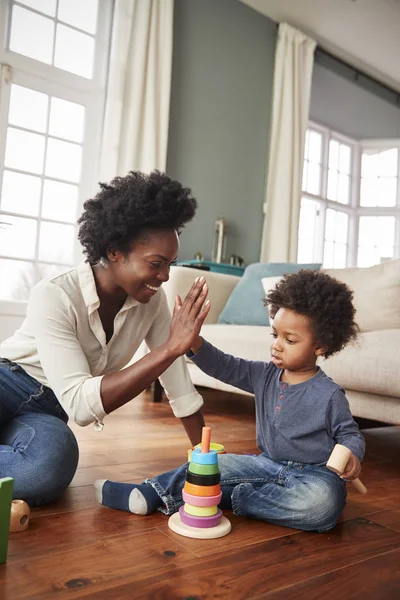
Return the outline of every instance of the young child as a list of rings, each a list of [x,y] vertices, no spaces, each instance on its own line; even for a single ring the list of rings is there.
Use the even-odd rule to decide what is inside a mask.
[[[346,480],[358,478],[365,449],[364,439],[352,417],[343,389],[329,378],[316,363],[319,356],[329,357],[357,338],[358,328],[354,320],[355,313],[351,290],[344,284],[322,272],[303,270],[295,274],[285,275],[267,297],[264,303],[269,306],[272,323],[271,361],[251,361],[225,354],[200,337],[196,337],[188,354],[193,362],[209,375],[255,395],[257,445],[260,451],[258,455],[219,454],[222,497],[220,508],[232,508],[234,513],[277,524],[309,531],[326,531],[334,527],[343,510],[346,500]],[[97,500],[104,505],[142,515],[149,514],[158,509],[168,515],[175,513],[183,503],[182,494],[187,468],[187,464],[177,469],[146,480],[141,484],[126,484],[100,480],[95,483]],[[172,327],[190,327],[204,308],[204,298],[192,288],[184,302],[177,298]],[[326,468],[326,463],[336,443],[346,446],[353,453],[341,478]]]

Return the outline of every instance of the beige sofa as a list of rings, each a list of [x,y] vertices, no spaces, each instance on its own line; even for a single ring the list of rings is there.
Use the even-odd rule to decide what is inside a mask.
[[[400,421],[400,260],[394,260],[374,267],[325,271],[348,284],[354,290],[354,301],[357,311],[357,319],[361,332],[358,343],[321,362],[321,366],[327,374],[345,389],[354,416],[399,425]],[[269,349],[271,341],[271,328],[266,326],[256,326],[217,324],[218,317],[236,285],[241,281],[239,277],[212,272],[202,272],[206,277],[210,291],[211,310],[201,333],[206,339],[225,352],[253,360],[269,360]],[[176,266],[171,269],[170,280],[164,287],[171,308],[177,293],[183,298],[200,271],[192,268]],[[244,392],[207,376],[188,359],[188,365],[194,385],[240,393]]]

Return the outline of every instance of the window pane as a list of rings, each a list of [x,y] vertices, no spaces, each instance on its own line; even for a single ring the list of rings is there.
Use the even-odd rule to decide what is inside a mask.
[[[347,246],[344,244],[335,244],[334,249],[334,268],[342,268],[346,267],[346,260]]]
[[[39,259],[45,261],[62,263],[63,264],[73,264],[73,258],[75,235],[75,227],[71,225],[64,225],[46,222],[42,222],[40,227],[39,250]]]
[[[50,180],[45,180],[44,185],[42,207],[42,216],[46,218],[63,221],[75,222],[76,218],[78,198],[78,190],[77,186],[62,183]]]
[[[65,266],[48,264],[44,263],[38,263],[37,267],[38,273],[38,279],[40,280],[47,277],[54,277],[67,270]]]
[[[339,211],[335,211],[336,213],[336,222],[335,237],[335,241],[340,244],[347,244],[348,234],[348,222],[349,218],[347,214]]]
[[[54,28],[54,21],[45,17],[15,5],[13,7],[9,49],[13,51],[44,63],[51,64],[52,59]]]
[[[348,175],[346,175],[339,173],[338,180],[338,193],[337,198],[338,202],[342,203],[343,204],[348,204],[349,202],[349,191],[350,179]]]
[[[378,206],[383,207],[392,207],[396,205],[397,187],[398,183],[396,178],[387,177],[383,177],[378,180],[379,184],[378,202]]]
[[[345,213],[331,209],[327,209],[326,213],[325,234],[325,240],[332,241],[336,243],[347,244],[348,224],[348,215]]]
[[[54,65],[69,72],[89,79],[92,77],[93,69],[94,45],[94,38],[58,23],[57,28]]]
[[[364,178],[361,180],[360,205],[366,207],[392,207],[396,205],[397,189],[397,178],[381,177],[379,178]]]
[[[326,211],[325,230],[325,240],[332,241],[336,240],[335,239],[335,217],[336,211],[335,211],[331,209],[327,209]]]
[[[97,15],[98,7],[98,0],[72,0],[59,0],[58,17],[61,20],[69,24],[93,34],[96,34]]]
[[[308,158],[309,148],[309,138],[310,132],[307,128],[306,134],[305,149],[304,158],[306,159]]]
[[[329,145],[329,168],[331,169],[338,170],[339,168],[339,143],[335,140],[330,140]]]
[[[364,207],[374,207],[378,206],[379,199],[378,188],[378,178],[370,178],[364,177],[361,179],[360,198],[360,205]]]
[[[395,217],[377,217],[376,230],[376,235],[375,239],[377,245],[381,246],[394,245],[395,229]]]
[[[33,173],[41,174],[43,170],[43,166],[45,145],[45,137],[41,135],[36,134],[15,129],[9,127],[7,133],[5,160],[5,166]]]
[[[369,266],[380,263],[384,259],[393,257],[394,253],[395,225],[395,217],[387,216],[389,217],[379,216],[375,217],[363,216],[359,220],[358,258],[357,263],[360,266]]]
[[[387,176],[395,177],[398,173],[398,148],[393,148],[388,150],[368,149],[364,149],[362,156],[362,176],[372,177]]]
[[[338,172],[330,169],[328,171],[328,178],[327,195],[328,199],[336,201],[337,197],[338,189]]]
[[[329,241],[325,241],[324,248],[323,268],[334,268],[334,242]]]
[[[350,147],[344,144],[340,144],[339,170],[341,173],[348,174],[350,173],[350,158],[351,156]]]
[[[23,261],[0,259],[0,300],[17,301],[27,301],[31,289],[36,282],[35,275],[34,265],[31,263]]]
[[[372,266],[380,263],[379,257],[376,252],[376,249],[372,246],[370,247],[359,247],[358,250],[357,262],[357,266],[362,267],[367,267]]]
[[[48,142],[45,172],[47,176],[78,183],[80,179],[82,147],[78,145],[50,138],[49,137]]]
[[[379,153],[379,175],[384,176],[396,176],[398,173],[398,150],[395,148],[389,150],[385,150]]]
[[[56,13],[56,0],[18,0],[19,3],[35,9],[40,12],[44,13],[50,16],[54,17]]]
[[[10,97],[9,113],[8,120],[9,124],[45,133],[47,128],[47,118],[48,96],[45,94],[27,88],[12,84],[11,88]]]
[[[314,131],[310,131],[309,140],[309,151],[308,155],[309,161],[316,163],[321,163],[322,138],[322,135]]]
[[[318,216],[319,205],[318,202],[303,198],[301,203],[301,207],[299,225],[299,230],[298,253],[297,260],[300,264],[314,261],[314,240],[316,229],[316,224]]]
[[[308,166],[307,180],[307,184],[306,191],[311,194],[318,195],[320,192],[320,175],[321,169],[320,165],[309,163]]]
[[[307,183],[308,163],[305,159],[303,167],[302,190],[306,191]]]
[[[49,133],[57,137],[82,143],[83,139],[84,119],[85,109],[82,105],[53,97],[51,101],[50,118]]]
[[[34,258],[36,237],[36,230],[37,224],[36,220],[5,215],[1,219],[11,224],[1,230],[0,241],[0,255],[8,256],[18,258]]]
[[[34,216],[38,216],[40,200],[41,186],[41,179],[36,177],[4,170],[2,189],[1,204],[2,210],[17,213]]]

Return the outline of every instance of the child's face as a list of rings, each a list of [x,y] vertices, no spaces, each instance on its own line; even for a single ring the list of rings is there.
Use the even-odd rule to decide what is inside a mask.
[[[273,342],[271,348],[271,353],[272,361],[277,367],[291,371],[306,371],[311,368],[315,368],[317,356],[323,354],[323,350],[317,347],[309,318],[292,310],[284,308],[280,308],[273,319]]]

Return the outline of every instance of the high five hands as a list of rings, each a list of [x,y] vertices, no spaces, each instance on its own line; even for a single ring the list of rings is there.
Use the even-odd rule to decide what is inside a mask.
[[[202,325],[210,310],[210,301],[206,299],[208,292],[208,287],[204,277],[197,277],[183,301],[181,300],[180,295],[176,297],[168,342],[168,345],[173,348],[179,356],[184,354],[191,349],[196,352],[201,345],[201,339],[199,335]]]

